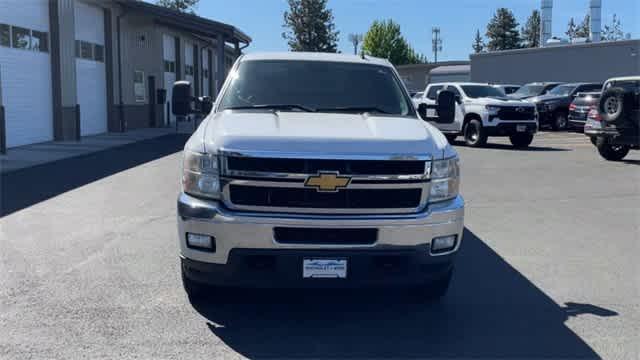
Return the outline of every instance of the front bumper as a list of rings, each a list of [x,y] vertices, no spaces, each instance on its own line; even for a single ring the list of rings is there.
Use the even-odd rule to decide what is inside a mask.
[[[348,258],[348,279],[313,279],[312,286],[325,284],[329,286],[361,284],[365,285],[414,283],[428,281],[447,272],[460,245],[463,231],[464,202],[461,196],[449,201],[431,205],[424,212],[406,215],[378,215],[336,216],[247,213],[233,212],[226,209],[218,202],[198,199],[182,193],[178,200],[178,224],[180,251],[186,275],[196,281],[220,285],[247,286],[274,286],[282,283],[295,286],[306,286],[310,281],[302,278],[302,259],[306,257]],[[378,228],[378,237],[374,244],[360,245],[349,244],[341,245],[281,244],[274,240],[273,227],[353,228]],[[215,238],[215,252],[202,251],[187,247],[186,233],[210,235]],[[430,244],[433,237],[457,235],[457,242],[454,249],[446,253],[430,254]]]
[[[517,134],[535,134],[538,129],[537,122],[528,122],[514,121],[512,122],[501,122],[494,126],[489,126],[485,127],[488,136],[507,136]],[[517,130],[523,126],[524,126],[525,131],[519,131]]]

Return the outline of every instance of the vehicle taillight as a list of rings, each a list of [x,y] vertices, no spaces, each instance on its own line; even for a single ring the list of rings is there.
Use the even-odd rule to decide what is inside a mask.
[[[574,111],[576,109],[576,105],[572,103],[571,105],[570,103],[569,109],[570,111]]]
[[[602,118],[597,108],[597,107],[592,105],[588,113],[588,118],[595,121],[602,121]]]

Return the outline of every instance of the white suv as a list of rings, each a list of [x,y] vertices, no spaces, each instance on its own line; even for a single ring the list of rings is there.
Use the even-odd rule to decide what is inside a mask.
[[[476,83],[455,83],[436,83],[428,85],[421,99],[416,101],[420,115],[426,120],[431,122],[444,133],[451,143],[458,135],[463,135],[467,145],[474,147],[482,146],[486,143],[488,136],[509,136],[510,140],[514,147],[522,148],[530,145],[538,128],[535,106],[528,102],[506,98],[501,91],[488,84]],[[442,90],[447,90],[453,92],[457,99],[455,122],[448,124],[435,123],[435,110],[428,106],[435,104],[438,93]]]

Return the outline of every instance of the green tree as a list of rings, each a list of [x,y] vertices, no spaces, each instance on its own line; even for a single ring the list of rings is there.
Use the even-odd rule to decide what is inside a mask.
[[[540,42],[541,22],[540,13],[538,10],[534,10],[527,20],[525,25],[521,31],[522,36],[523,46],[529,48],[536,48],[540,46]]]
[[[492,19],[487,26],[487,30],[486,35],[489,40],[487,47],[489,51],[506,50],[519,48],[520,42],[520,34],[518,30],[518,23],[510,10],[506,8],[498,8]]]
[[[581,23],[577,26],[575,36],[577,38],[588,38],[590,35],[590,16],[591,15],[587,14]]]
[[[399,65],[417,63],[424,63],[428,61],[425,56],[414,51],[402,35],[400,29],[400,25],[391,20],[380,21],[375,20],[364,37],[362,48],[363,52],[372,56],[388,59],[393,65]]]
[[[200,0],[157,0],[156,4],[165,7],[182,12],[188,12],[195,15],[194,9],[197,4]]]
[[[573,16],[569,21],[567,30],[565,33],[568,37],[571,42],[575,37],[576,39],[577,26],[573,18]]]
[[[624,39],[624,34],[621,23],[620,18],[614,13],[611,25],[605,25],[602,31],[602,40],[611,41],[616,41]]]
[[[475,53],[480,53],[484,51],[485,46],[484,41],[480,33],[479,29],[477,29],[476,34],[474,40],[472,44],[472,47]]]
[[[337,52],[337,44],[339,37],[339,32],[335,30],[334,18],[331,10],[327,8],[327,0],[288,0],[289,10],[284,12],[284,23],[283,27],[288,30],[282,33],[282,37],[287,40],[291,51],[330,52],[334,53]]]

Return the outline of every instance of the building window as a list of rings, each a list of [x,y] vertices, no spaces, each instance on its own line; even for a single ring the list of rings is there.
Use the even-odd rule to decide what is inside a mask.
[[[192,65],[185,65],[185,75],[188,75],[193,76],[194,74],[194,66]]]
[[[23,49],[30,49],[30,42],[31,37],[30,30],[24,28],[13,26],[12,29],[13,30],[12,35],[12,42],[14,48]]]
[[[32,31],[31,44],[31,49],[37,51],[44,52],[48,52],[48,35],[46,32],[42,32],[34,30]]]
[[[138,102],[144,102],[146,98],[146,91],[144,77],[144,72],[142,71],[135,71],[134,74],[134,91],[135,101]]]
[[[175,73],[175,61],[168,60],[164,60],[164,71],[167,72],[171,73]]]
[[[87,59],[91,60],[93,59],[93,55],[92,53],[93,47],[91,43],[85,41],[81,41],[80,44],[80,54],[82,59]]]
[[[103,46],[98,44],[94,44],[94,60],[100,62],[104,62],[104,48]]]
[[[6,24],[0,24],[0,45],[3,46],[9,47],[10,45],[10,26]]]

